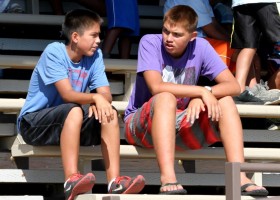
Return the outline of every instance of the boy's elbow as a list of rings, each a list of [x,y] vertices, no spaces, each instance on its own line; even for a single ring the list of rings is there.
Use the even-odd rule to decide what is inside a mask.
[[[159,93],[159,89],[156,87],[150,87],[150,89],[149,89],[151,94],[154,96],[155,95]]]
[[[166,86],[168,86],[164,83],[158,83],[160,84],[155,84],[148,86],[150,93],[153,95],[159,94],[159,93],[167,91],[166,90]]]

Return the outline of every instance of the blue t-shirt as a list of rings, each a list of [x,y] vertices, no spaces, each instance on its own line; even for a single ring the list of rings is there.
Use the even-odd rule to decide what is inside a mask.
[[[167,53],[164,47],[161,34],[148,34],[141,38],[139,46],[137,70],[136,80],[130,97],[128,106],[125,111],[125,121],[130,113],[133,113],[152,97],[152,96],[147,86],[142,73],[147,70],[155,70],[161,73],[164,82],[170,82],[178,84],[191,85],[196,85],[200,76],[204,76],[211,80],[212,80],[225,69],[227,69],[227,67],[207,40],[201,38],[197,38],[194,40],[189,42],[185,51],[181,58],[174,58]],[[189,102],[189,97],[177,98],[177,109],[185,109]]]
[[[56,82],[68,78],[74,90],[78,92],[86,92],[87,89],[91,91],[102,86],[108,86],[109,84],[105,71],[105,67],[100,48],[95,52],[93,56],[89,57],[84,56],[79,63],[73,63],[67,53],[65,44],[57,42],[53,42],[46,47],[33,71],[30,82],[28,92],[25,103],[18,118],[18,128],[22,116],[28,113],[34,112],[43,109],[59,105],[64,103],[54,84]]]
[[[202,31],[202,27],[207,25],[211,23],[214,16],[214,14],[211,6],[209,2],[209,0],[166,0],[164,6],[164,12],[165,14],[168,10],[177,5],[184,5],[189,6],[194,9],[198,16],[198,23],[197,27],[198,37],[204,37],[206,36],[203,30]]]

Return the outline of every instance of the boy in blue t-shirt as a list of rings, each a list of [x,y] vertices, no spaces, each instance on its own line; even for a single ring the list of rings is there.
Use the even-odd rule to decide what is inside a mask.
[[[138,193],[143,189],[145,182],[144,178],[140,175],[133,177],[119,176],[120,166],[119,150],[120,146],[120,135],[117,112],[111,105],[112,98],[108,81],[105,72],[105,68],[101,50],[97,47],[100,43],[100,26],[103,21],[98,14],[88,10],[77,9],[70,12],[65,16],[65,20],[62,28],[62,32],[66,40],[65,44],[56,42],[49,44],[42,54],[32,74],[26,100],[18,119],[18,129],[24,140],[27,144],[36,145],[60,145],[65,178],[64,191],[67,200],[72,200],[76,195],[90,191],[94,185],[95,177],[93,173],[89,173],[85,175],[79,174],[78,167],[79,146],[101,145],[102,152],[104,157],[109,193]],[[89,89],[92,93],[85,93]]]
[[[174,158],[175,150],[190,149],[200,149],[221,140],[225,150],[227,161],[244,163],[242,123],[237,108],[231,96],[238,95],[240,91],[240,85],[209,43],[204,38],[196,38],[197,34],[196,29],[198,17],[194,10],[190,6],[179,5],[170,9],[164,16],[162,34],[150,34],[143,36],[139,44],[137,74],[136,81],[125,114],[125,135],[128,143],[148,148],[154,148],[159,167],[161,173],[160,177],[161,185],[159,193],[164,194],[185,194],[186,190],[177,181],[174,166]],[[241,176],[241,190],[243,195],[265,196],[269,193],[265,188],[255,185],[242,171]],[[198,86],[198,80],[202,75],[217,83],[212,86]]]

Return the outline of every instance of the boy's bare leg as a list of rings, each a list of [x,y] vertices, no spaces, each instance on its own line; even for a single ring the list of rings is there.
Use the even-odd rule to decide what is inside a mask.
[[[236,72],[235,76],[241,88],[241,92],[243,92],[245,89],[246,83],[251,66],[252,62],[253,59],[257,49],[245,48],[239,52],[236,63]]]
[[[120,153],[119,155],[120,149],[120,133],[118,119],[117,113],[114,109],[114,118],[110,123],[102,124],[101,127],[101,144],[102,152],[106,169],[107,179],[108,182],[115,178],[119,176],[120,168]]]
[[[123,28],[113,27],[115,28],[108,29],[105,36],[102,46],[102,51],[104,56],[106,57],[110,55],[116,42],[118,37],[119,37],[121,33],[124,29]]]
[[[270,77],[268,81],[268,85],[270,89],[280,89],[280,69],[277,71]]]
[[[238,162],[243,163],[244,161],[244,157],[243,134],[243,130],[239,114],[236,106],[234,103],[233,99],[230,97],[224,97],[219,100],[222,112],[222,116],[219,122],[219,127],[222,141],[224,146],[226,157],[228,162]],[[242,185],[253,182],[251,180],[247,178],[246,174],[243,171],[241,174],[241,185]],[[249,191],[258,189],[262,189],[264,187],[256,186],[251,186],[246,190]],[[233,144],[234,141],[234,146]]]
[[[132,39],[131,38],[127,36],[124,36],[119,38],[118,46],[118,50],[119,52],[120,58],[124,59],[128,59],[130,58],[130,54],[132,42]]]
[[[175,96],[169,93],[160,93],[155,96],[154,103],[154,112],[152,122],[152,137],[155,151],[160,171],[161,175],[160,180],[161,178],[161,184],[163,185],[167,183],[173,183],[177,182],[174,167],[175,142],[175,130],[176,112],[176,108],[177,102]],[[169,191],[173,190],[182,189],[182,186],[178,185],[179,186],[174,185],[168,186],[161,188],[165,191]]]
[[[79,154],[80,138],[80,132],[82,124],[83,115],[82,111],[80,107],[74,107],[69,113],[65,121],[64,126],[62,130],[60,141],[60,145],[62,158],[62,162],[64,170],[65,180],[66,180],[73,174],[78,173],[78,158]]]

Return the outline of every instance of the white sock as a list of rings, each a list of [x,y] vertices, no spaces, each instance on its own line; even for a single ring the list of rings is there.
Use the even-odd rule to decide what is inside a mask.
[[[108,188],[108,193],[112,184],[116,179],[117,178],[113,178],[109,183],[108,186],[107,190]]]

